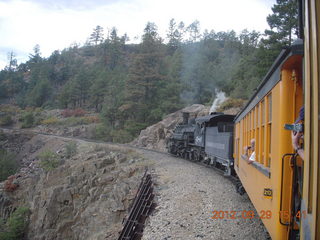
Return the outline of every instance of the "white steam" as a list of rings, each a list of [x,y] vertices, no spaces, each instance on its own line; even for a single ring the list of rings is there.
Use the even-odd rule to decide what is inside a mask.
[[[218,106],[227,99],[227,98],[224,92],[216,90],[216,98],[215,98],[209,112],[210,115],[213,112],[215,112]]]

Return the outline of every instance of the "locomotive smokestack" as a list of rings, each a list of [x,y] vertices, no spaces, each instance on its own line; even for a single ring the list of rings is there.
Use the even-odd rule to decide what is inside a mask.
[[[189,113],[187,112],[183,112],[183,124],[186,125],[188,124],[189,117]]]

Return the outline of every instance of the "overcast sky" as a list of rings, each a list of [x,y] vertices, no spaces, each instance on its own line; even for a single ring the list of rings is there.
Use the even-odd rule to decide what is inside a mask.
[[[139,40],[148,21],[153,22],[157,25],[159,34],[164,38],[171,18],[173,18],[178,22],[183,21],[187,26],[197,19],[200,23],[202,33],[205,29],[219,31],[235,30],[237,33],[246,28],[250,31],[254,30],[262,32],[269,27],[266,21],[267,15],[271,13],[271,8],[277,0],[150,0],[27,0],[0,0],[0,70],[8,63],[7,55],[11,50],[15,53],[19,63],[28,60],[28,55],[33,52],[34,45],[39,44],[42,57],[48,57],[55,50],[61,50],[75,43],[83,44],[92,32],[93,28],[98,25],[102,26],[105,32],[113,27],[117,27],[119,35],[127,33],[132,42],[137,36]]]

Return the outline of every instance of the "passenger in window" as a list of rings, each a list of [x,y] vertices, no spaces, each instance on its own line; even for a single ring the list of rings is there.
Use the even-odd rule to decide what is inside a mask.
[[[242,156],[243,159],[247,161],[248,164],[250,164],[254,162],[255,162],[255,139],[251,139],[250,144],[250,146],[245,147],[244,150],[245,150],[245,154],[243,155]],[[249,154],[249,149],[251,152],[250,157]]]
[[[293,131],[292,132],[292,145],[297,154],[304,160],[304,150],[302,146],[303,144],[303,139],[304,135],[303,131],[297,131],[299,132]],[[295,124],[303,124],[304,120],[304,106],[300,108],[299,115],[295,122]]]

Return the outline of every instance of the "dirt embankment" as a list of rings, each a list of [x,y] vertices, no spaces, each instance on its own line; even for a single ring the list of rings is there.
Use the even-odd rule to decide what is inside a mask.
[[[28,239],[38,240],[65,239],[116,239],[122,227],[122,221],[127,212],[139,184],[145,168],[151,164],[150,160],[146,159],[140,154],[127,148],[104,144],[89,143],[81,140],[72,140],[73,152],[71,157],[67,146],[71,146],[70,139],[41,135],[20,135],[14,131],[6,130],[5,135],[7,140],[1,142],[1,147],[8,150],[15,149],[17,155],[22,163],[22,168],[15,175],[15,184],[19,187],[12,192],[7,191],[4,182],[0,183],[0,217],[5,220],[17,208],[21,206],[29,207],[31,214],[27,234]],[[49,152],[58,158],[58,165],[47,169],[48,165],[43,165],[41,154]]]

